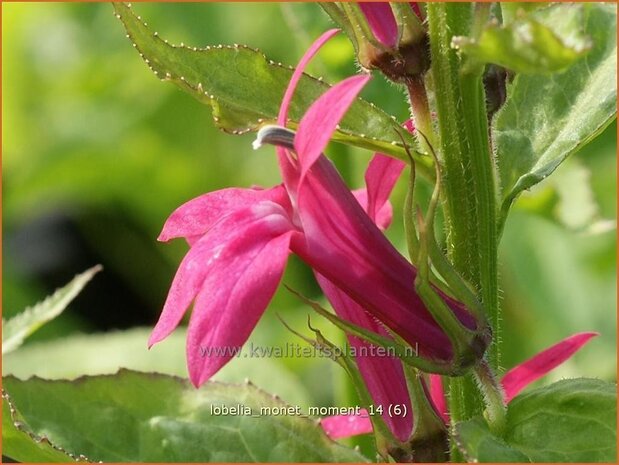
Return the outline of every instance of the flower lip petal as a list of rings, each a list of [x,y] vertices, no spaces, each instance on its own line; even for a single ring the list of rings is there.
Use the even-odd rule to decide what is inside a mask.
[[[168,336],[179,324],[189,306],[201,289],[205,280],[217,262],[218,255],[224,249],[240,241],[249,246],[252,240],[259,241],[261,237],[251,233],[252,229],[268,232],[274,236],[282,235],[294,229],[284,209],[281,205],[267,200],[232,213],[220,221],[205,235],[194,244],[183,259],[175,276],[159,319],[150,336],[148,343],[149,347],[159,342]]]
[[[277,123],[282,126],[285,126],[287,119],[288,112],[293,96],[295,90],[303,74],[304,70],[309,62],[326,42],[339,32],[339,29],[331,29],[320,36],[310,47],[300,60],[292,76],[284,95],[277,120]]]
[[[189,325],[187,336],[187,361],[191,381],[197,388],[204,383],[231,359],[238,355],[239,351],[250,335],[272,298],[282,277],[289,252],[289,243],[293,230],[280,235],[266,224],[257,224],[251,226],[220,258],[218,265],[212,269],[207,277],[197,298]]]
[[[255,188],[227,188],[202,195],[188,201],[176,209],[167,219],[157,241],[167,242],[172,239],[180,237],[191,238],[200,237],[226,216],[236,211],[250,206],[264,200],[269,200],[282,205],[286,210],[290,209],[288,197],[282,184],[269,189]]]
[[[328,437],[334,440],[345,438],[357,435],[371,433],[373,429],[367,411],[363,408],[360,415],[342,415],[326,417],[320,420],[321,425]]]
[[[337,126],[362,89],[372,77],[368,75],[358,75],[347,78],[331,88],[312,104],[301,120],[295,138],[295,147],[301,166],[301,180],[324,150]]]
[[[528,385],[546,374],[550,371],[564,362],[569,358],[591,339],[600,334],[596,332],[584,332],[575,334],[546,349],[529,359],[508,371],[503,377],[501,382],[505,393],[505,401],[509,402]]]

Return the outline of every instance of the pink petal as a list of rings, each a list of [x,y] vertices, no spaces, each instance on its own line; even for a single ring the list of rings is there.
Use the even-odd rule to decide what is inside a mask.
[[[412,133],[415,131],[415,127],[414,123],[412,119],[408,119],[404,122],[403,126],[407,129],[408,132]]]
[[[376,224],[382,232],[390,226],[392,219],[393,214],[393,210],[390,202],[386,202],[375,215],[377,217],[374,219]],[[367,212],[368,204],[368,193],[365,187],[351,191],[355,198],[364,210]]]
[[[446,424],[450,423],[449,422],[449,414],[445,395],[442,383],[442,379],[440,375],[430,374],[429,376],[430,396],[434,405],[436,411]]]
[[[345,438],[357,435],[371,433],[373,429],[372,425],[366,410],[363,409],[361,415],[343,415],[321,418],[320,423],[327,436],[334,440]]]
[[[367,210],[368,214],[382,229],[386,229],[390,223],[391,219],[391,208],[389,204],[389,197],[402,171],[406,165],[403,161],[378,153],[376,153],[370,162],[366,171],[365,178],[368,195]]]
[[[200,386],[237,354],[258,322],[276,290],[284,271],[292,229],[287,217],[279,206],[270,202],[264,202],[257,207],[241,212],[255,219],[238,226],[233,239],[221,237],[220,243],[207,264],[208,270],[195,303],[187,334],[187,363],[191,382],[196,386]]]
[[[269,225],[261,223],[246,229],[246,234],[219,251],[216,262],[204,282],[195,304],[187,335],[187,358],[190,380],[197,387],[204,383],[224,365],[236,355],[248,338],[273,296],[281,279],[287,258],[291,232],[282,233]]]
[[[295,148],[301,164],[301,178],[303,178],[308,169],[312,166],[324,150],[337,126],[342,118],[361,90],[372,76],[365,76],[353,76],[344,80],[332,87],[313,103],[301,120],[295,138]]]
[[[178,207],[168,218],[158,239],[160,241],[168,241],[174,238],[183,237],[189,239],[192,244],[215,224],[223,218],[237,210],[244,208],[265,200],[269,200],[284,206],[289,209],[289,201],[285,190],[281,184],[269,189],[251,188],[253,189],[229,188],[208,193],[195,198]]]
[[[355,359],[366,386],[372,398],[374,405],[383,407],[384,411],[382,417],[394,435],[402,441],[406,441],[411,435],[413,423],[413,415],[406,380],[401,362],[398,358],[389,356],[380,352],[378,348],[356,337],[350,336],[349,341],[356,355]],[[350,322],[384,336],[390,337],[386,330],[359,305],[327,279],[319,274],[315,275],[325,295],[339,317]],[[404,404],[408,406],[406,416],[389,416],[389,406],[396,405]]]
[[[292,103],[293,95],[306,67],[309,62],[326,42],[340,31],[337,29],[332,29],[321,35],[310,47],[303,56],[294,71],[290,81],[283,97],[277,121],[279,125],[286,126],[287,119],[289,108]],[[292,198],[293,202],[299,178],[299,172],[294,158],[290,156],[287,149],[278,146],[276,149],[277,154],[283,181]]]
[[[593,337],[599,335],[593,331],[575,334],[548,348],[526,361],[508,371],[503,377],[501,381],[505,392],[505,401],[509,402],[528,385],[546,374],[553,369],[561,364],[568,359]]]
[[[370,27],[376,39],[386,47],[393,48],[397,45],[398,39],[398,27],[391,7],[388,2],[359,2],[358,4],[367,20]]]
[[[253,230],[265,232],[269,231],[274,235],[280,235],[291,229],[291,225],[285,212],[282,207],[272,202],[265,201],[250,208],[235,211],[219,222],[191,248],[182,261],[175,276],[158,322],[152,332],[148,342],[149,347],[167,337],[178,325],[187,309],[198,293],[203,287],[207,275],[212,276],[216,274],[214,267],[221,267],[221,258],[223,254],[235,249],[239,244],[248,246],[253,242],[259,246],[264,239],[254,234]]]
[[[368,201],[368,194],[366,189],[364,188],[360,188],[352,191],[352,193],[355,198],[363,209],[365,211],[367,211]]]
[[[310,47],[303,56],[294,71],[283,98],[278,117],[277,122],[281,127],[286,125],[288,110],[292,100],[294,92],[298,83],[301,78],[306,67],[309,62],[326,42],[339,32],[339,29],[331,29],[320,36]]]
[[[424,20],[423,15],[423,14],[418,3],[419,2],[410,2],[411,7],[418,18],[422,21]]]

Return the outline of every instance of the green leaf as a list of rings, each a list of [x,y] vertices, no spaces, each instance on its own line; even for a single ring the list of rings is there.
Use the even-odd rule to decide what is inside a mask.
[[[616,433],[617,389],[616,384],[594,379],[579,378],[563,380],[549,386],[530,391],[516,398],[510,403],[508,411],[508,425],[505,438],[508,443],[522,451],[534,462],[614,462],[617,456],[616,449]]]
[[[285,403],[250,384],[232,385],[210,382],[197,389],[184,380],[166,375],[140,373],[124,370],[113,376],[84,377],[74,381],[51,381],[34,378],[25,382],[10,376],[3,381],[34,435],[44,431],[49,439],[72,453],[82,453],[94,460],[109,462],[127,461],[142,462],[363,462],[368,460],[354,450],[342,446],[330,440],[315,421],[300,416],[279,414],[261,415],[261,408],[280,409],[288,407]],[[211,412],[211,406],[239,407],[241,412],[248,407],[253,415],[216,415]],[[24,460],[19,452],[6,437],[4,444],[13,459]]]
[[[580,25],[575,22],[572,29],[566,30],[567,36],[560,35],[553,29],[537,21],[531,17],[523,17],[503,26],[491,21],[484,29],[478,39],[474,39],[467,37],[454,37],[451,44],[460,50],[466,56],[478,63],[491,63],[499,65],[519,73],[551,73],[565,70],[590,49],[590,41],[580,34],[576,34]],[[580,10],[571,5],[568,13],[573,17],[577,16]]]
[[[559,224],[568,229],[576,232],[597,233],[604,232],[613,227],[614,222],[601,217],[600,210],[593,191],[591,179],[592,173],[578,158],[571,158],[561,165],[552,176],[532,188],[531,192],[524,192],[517,203],[518,208],[542,215],[546,218]]]
[[[201,102],[212,106],[214,121],[220,129],[237,134],[256,130],[262,125],[276,121],[283,95],[294,68],[270,61],[259,51],[240,45],[229,46],[225,45],[211,46],[202,49],[170,44],[148,29],[145,23],[125,3],[113,3],[117,16],[123,23],[128,35],[146,63],[160,79],[172,82]],[[391,117],[366,101],[358,99],[350,108],[334,135],[333,140],[356,146],[389,154],[407,161],[402,143],[395,131],[401,131],[399,124]],[[311,104],[328,89],[329,85],[308,75],[303,75],[290,106],[289,117],[294,128]],[[415,146],[412,136],[404,131],[402,136],[410,148]]]
[[[23,343],[25,339],[43,325],[58,316],[81,291],[94,275],[103,268],[98,265],[76,276],[72,281],[62,288],[58,289],[55,293],[33,307],[27,309],[7,321],[2,320],[2,353],[3,355],[16,349]]]
[[[2,429],[3,455],[11,457],[19,456],[21,461],[26,462],[34,462],[65,463],[75,461],[87,461],[86,457],[72,456],[61,448],[52,444],[45,436],[37,436],[31,433],[23,418],[13,405],[8,395],[3,390],[2,399]]]
[[[463,454],[465,459],[470,462],[525,463],[530,461],[528,457],[519,451],[511,447],[501,439],[492,434],[484,420],[480,418],[474,418],[474,419],[456,424],[454,438],[458,447]]]
[[[147,343],[151,328],[135,328],[130,330],[99,334],[66,336],[61,339],[30,344],[3,358],[2,371],[4,376],[11,375],[24,379],[34,376],[50,379],[73,379],[85,375],[114,374],[121,368],[187,377],[185,346],[186,342],[186,328],[178,328],[161,343],[148,350]],[[310,397],[305,387],[296,376],[275,359],[265,357],[258,359],[249,356],[254,339],[250,339],[242,356],[235,357],[216,374],[213,379],[218,381],[238,383],[248,379],[261,388],[280,396],[288,402],[306,407],[311,404]]]
[[[579,5],[557,5],[537,11],[534,15],[541,23],[553,24],[556,29],[569,29],[579,22],[581,11],[584,23],[584,31],[592,40],[592,50],[563,73],[546,76],[517,75],[508,88],[508,97],[505,104],[495,117],[492,132],[502,188],[502,224],[513,201],[522,191],[531,187],[552,173],[563,160],[586,144],[598,134],[616,117],[616,11],[614,5],[592,3]]]
[[[541,8],[546,8],[551,3],[547,2],[500,2],[499,4],[501,9],[502,21],[505,25],[513,21],[517,18]]]
[[[456,425],[455,433],[458,446],[469,461],[492,462],[614,462],[616,458],[616,384],[594,379],[579,378],[563,380],[546,387],[538,388],[515,398],[508,407],[507,425],[503,439],[493,436],[483,421],[479,418]]]

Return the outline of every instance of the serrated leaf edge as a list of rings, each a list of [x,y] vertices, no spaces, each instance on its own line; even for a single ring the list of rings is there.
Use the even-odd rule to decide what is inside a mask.
[[[38,435],[26,428],[24,423],[16,418],[17,410],[7,391],[3,388],[1,395],[3,402],[6,402],[9,409],[10,419],[14,427],[20,432],[26,435],[34,442],[39,444],[43,443],[48,445],[52,448],[66,455],[70,458],[77,462],[101,463],[103,462],[95,462],[82,454],[75,454],[68,451],[62,447],[55,444],[47,437]]]
[[[121,21],[127,32],[126,37],[131,40],[132,45],[149,68],[161,81],[175,82],[191,92],[197,93],[200,97],[199,101],[204,101],[204,95],[209,99],[208,103],[213,109],[213,120],[219,129],[229,134],[240,135],[257,130],[261,125],[273,123],[273,118],[257,118],[258,125],[246,127],[239,130],[231,130],[222,126],[216,113],[217,109],[213,103],[218,101],[218,97],[203,90],[201,83],[193,84],[189,82],[182,76],[174,76],[168,71],[162,79],[159,72],[152,67],[149,60],[145,57],[143,52],[134,40],[120,14],[115,12],[114,16]],[[190,47],[182,43],[177,45],[161,38],[157,32],[152,32],[152,37],[171,49],[178,48],[196,52],[207,52],[219,49],[245,49],[260,54],[268,65],[291,70],[295,67],[270,60],[261,50],[242,44],[225,45],[221,44],[213,46],[199,47]],[[339,127],[336,131],[346,136],[355,137],[369,141],[380,142],[404,149],[404,144],[396,139],[389,141],[347,131]],[[396,129],[400,128],[395,116],[388,114],[373,103],[359,98],[358,100],[393,121]],[[131,3],[125,3],[133,16],[148,30],[148,24],[138,15],[133,11]],[[304,76],[329,88],[331,86],[322,79],[303,73]]]
[[[187,387],[191,386],[187,379],[179,376],[154,372],[148,372],[124,368],[120,368],[116,373],[112,374],[90,375],[83,375],[71,380],[63,379],[59,379],[49,380],[36,375],[31,376],[24,380],[12,375],[5,377],[7,379],[12,379],[21,382],[26,382],[33,381],[56,384],[60,383],[65,384],[79,384],[93,379],[102,378],[113,378],[121,376],[129,376],[137,374],[144,375],[155,378],[170,379]],[[217,381],[208,381],[207,384],[225,388],[226,387],[234,387],[238,388],[249,387],[262,396],[278,402],[286,406],[290,405],[278,395],[267,392],[246,378],[244,383],[232,383]],[[294,417],[308,424],[319,429],[324,441],[331,444],[336,447],[353,451],[359,455],[359,459],[366,458],[358,448],[349,448],[333,440],[324,432],[320,426],[320,418],[314,418],[307,415],[301,415]],[[16,409],[5,390],[2,388],[2,398],[7,400],[12,414]],[[48,438],[43,439],[55,448],[73,458],[76,456],[68,452],[60,446],[54,446]],[[15,426],[21,431],[28,434],[34,440],[40,437],[29,431],[23,430],[17,426],[18,421],[14,421]],[[83,457],[82,461],[94,462],[81,454],[77,457]]]
[[[54,293],[48,296],[41,301],[19,313],[7,321],[2,317],[2,355],[7,354],[21,346],[26,338],[44,324],[61,314],[66,308],[79,294],[88,283],[97,273],[104,268],[100,265],[96,265],[75,276],[68,283],[54,291]],[[38,310],[50,305],[50,301],[53,307],[58,306],[58,310],[50,316],[46,316],[39,321],[19,331],[19,324],[18,327],[18,332],[5,338],[5,328],[16,321],[27,319],[32,313],[36,314]],[[64,297],[65,301],[62,304],[63,292],[68,294]],[[54,301],[60,298],[60,304]]]

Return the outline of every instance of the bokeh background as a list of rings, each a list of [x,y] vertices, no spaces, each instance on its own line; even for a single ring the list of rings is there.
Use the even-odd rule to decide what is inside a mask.
[[[72,276],[100,262],[105,267],[63,315],[39,331],[23,347],[3,360],[3,371],[21,376],[73,377],[85,373],[113,372],[120,366],[186,375],[183,333],[179,332],[150,351],[146,349],[147,328],[156,322],[174,272],[187,248],[182,240],[163,245],[155,240],[167,216],[183,202],[202,193],[229,186],[274,185],[279,177],[272,149],[251,150],[252,135],[232,136],[219,132],[212,123],[209,109],[174,87],[155,78],[130,44],[109,4],[50,3],[6,3],[2,5],[2,197],[3,243],[2,310],[5,318],[20,312],[70,280]],[[508,368],[564,337],[578,331],[595,330],[602,334],[546,380],[582,376],[616,379],[616,123],[612,125],[548,179],[516,202],[501,244],[501,272],[503,291],[503,366]],[[316,4],[157,4],[139,3],[133,7],[164,39],[198,46],[241,43],[260,48],[271,59],[294,65],[307,45],[331,24]],[[356,399],[342,371],[329,360],[316,358],[248,359],[235,359],[217,378],[238,382],[247,377],[290,402],[304,406],[356,404]],[[279,291],[251,339],[257,344],[279,345],[301,342],[283,327],[277,314],[298,330],[307,332],[306,319],[310,311],[284,289]],[[352,48],[344,36],[332,40],[309,70],[332,83],[355,72]],[[352,187],[361,185],[369,153],[333,144],[328,152]],[[408,112],[400,90],[377,76],[362,95],[403,120]],[[310,271],[299,260],[291,259],[284,280],[310,297],[321,298]],[[388,235],[404,251],[400,214]],[[405,186],[401,181],[393,198],[396,213],[401,211]],[[336,341],[344,339],[313,315],[311,320]]]

